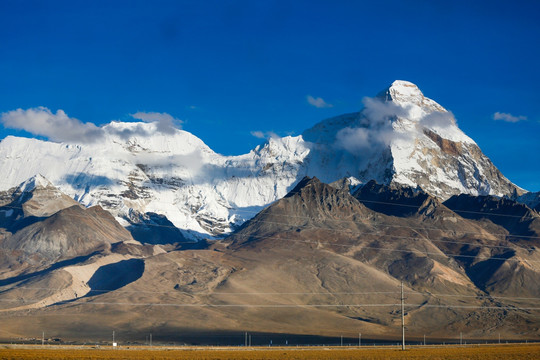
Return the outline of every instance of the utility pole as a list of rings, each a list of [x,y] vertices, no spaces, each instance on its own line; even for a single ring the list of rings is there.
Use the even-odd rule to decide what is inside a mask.
[[[343,335],[341,335],[341,346],[343,346]]]
[[[152,335],[150,332],[149,339],[150,347],[152,347]]]
[[[248,345],[248,335],[246,331],[245,333],[245,347],[249,346]]]
[[[401,282],[401,312],[402,332],[402,350],[405,350],[405,332],[404,313],[404,295],[403,282]]]
[[[424,333],[424,347],[426,344],[426,337]]]
[[[112,346],[115,347],[115,332],[113,329],[112,336]]]
[[[359,333],[359,339],[358,346],[361,347],[361,333]]]
[[[460,345],[462,345],[462,332],[460,332]]]
[[[44,344],[44,331],[42,331],[42,347]]]

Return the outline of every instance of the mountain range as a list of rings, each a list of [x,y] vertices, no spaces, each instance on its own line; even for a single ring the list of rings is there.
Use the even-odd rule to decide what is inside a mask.
[[[142,227],[158,214],[179,229],[183,238],[193,240],[226,235],[266,206],[283,197],[305,176],[314,176],[327,183],[347,177],[354,185],[374,180],[382,184],[398,184],[417,187],[442,200],[458,194],[506,196],[515,199],[527,192],[507,180],[472,140],[459,129],[452,114],[434,101],[424,96],[415,84],[396,80],[389,88],[372,98],[365,98],[363,111],[324,120],[299,136],[273,137],[247,154],[238,156],[225,156],[215,153],[198,138],[183,130],[161,133],[155,123],[128,122],[113,122],[103,128],[104,137],[90,144],[69,144],[14,137],[7,137],[0,142],[0,166],[3,176],[0,188],[7,191],[39,173],[70,197],[87,207],[99,205],[113,214],[122,225]],[[539,196],[528,196],[523,201],[539,202]]]
[[[355,336],[360,332],[379,339],[395,339],[400,335],[399,290],[403,282],[406,296],[406,324],[409,337],[425,335],[448,340],[461,332],[471,338],[492,339],[498,333],[509,339],[537,339],[539,335],[540,225],[539,194],[525,191],[507,180],[469,137],[459,129],[451,113],[423,95],[415,84],[398,80],[374,98],[365,98],[362,112],[327,119],[296,137],[272,138],[246,155],[225,157],[214,152],[199,139],[181,129],[167,135],[157,132],[153,123],[111,123],[104,128],[106,137],[92,144],[61,144],[40,140],[9,137],[0,142],[0,169],[5,174],[0,193],[0,312],[3,339],[38,337],[30,329],[47,329],[60,339],[107,339],[106,333],[116,329],[127,339],[138,339],[151,332],[165,339],[190,339],[196,334],[242,337],[245,331],[286,335]]]

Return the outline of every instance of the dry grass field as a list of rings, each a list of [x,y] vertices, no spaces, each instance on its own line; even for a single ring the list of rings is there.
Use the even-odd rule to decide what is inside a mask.
[[[307,359],[433,359],[452,359],[456,360],[465,359],[483,360],[502,359],[540,359],[540,344],[531,344],[529,345],[500,345],[453,347],[416,347],[404,351],[394,348],[320,348],[239,348],[235,349],[227,348],[218,348],[212,349],[204,348],[160,349],[155,348],[149,349],[134,348],[128,349],[98,349],[75,347],[71,348],[67,347],[58,348],[54,347],[41,348],[37,347],[6,347],[0,348],[0,360],[26,359],[47,360],[58,359],[63,360],[80,359],[84,360],[113,359],[157,360],[180,359],[206,360],[261,359],[277,360],[288,359],[302,360]]]

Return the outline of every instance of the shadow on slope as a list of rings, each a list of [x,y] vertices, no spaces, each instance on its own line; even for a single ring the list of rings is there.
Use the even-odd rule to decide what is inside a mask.
[[[91,187],[110,186],[115,184],[114,180],[105,176],[90,174],[79,172],[79,173],[66,174],[63,180],[72,186],[75,190],[84,190],[88,191]]]
[[[4,228],[8,231],[13,234],[22,229],[26,227],[45,220],[48,218],[46,217],[38,217],[34,216],[24,217],[20,216],[19,218],[10,222],[6,221],[3,224],[0,219],[0,227]],[[22,211],[19,212],[22,214]],[[1,207],[0,211],[2,211]]]
[[[397,184],[391,186],[380,184],[373,180],[370,181],[351,194],[364,205],[373,211],[385,214],[385,215],[401,217],[408,217],[416,215],[426,204],[426,200],[434,200],[426,193],[419,189],[414,189],[410,187]]]
[[[88,255],[81,256],[66,260],[60,261],[43,270],[38,271],[13,277],[5,279],[0,280],[0,286],[8,285],[34,277],[46,274],[51,272],[54,270],[68,266],[69,266],[84,262],[93,256],[99,253],[99,251],[96,251]]]
[[[94,296],[113,291],[123,287],[139,279],[143,275],[145,267],[144,260],[140,259],[129,259],[102,266],[98,269],[87,283],[91,290],[86,296]]]
[[[144,244],[161,245],[185,243],[194,242],[187,239],[177,227],[164,215],[151,212],[141,213],[131,209],[127,220],[131,223],[126,229],[129,231],[134,239]]]
[[[510,236],[516,236],[515,241],[526,238],[526,241],[522,241],[528,246],[533,245],[540,246],[540,216],[526,205],[517,202],[506,198],[498,198],[494,196],[475,196],[464,194],[453,196],[444,202],[444,205],[465,218],[476,220],[487,220],[506,229]]]

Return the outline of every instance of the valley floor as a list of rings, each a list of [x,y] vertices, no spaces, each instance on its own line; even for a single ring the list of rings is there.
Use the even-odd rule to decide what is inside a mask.
[[[540,344],[498,344],[496,345],[438,346],[415,346],[403,351],[395,347],[379,347],[375,348],[367,347],[279,347],[269,348],[265,347],[239,348],[223,347],[217,348],[185,347],[180,348],[134,347],[118,349],[75,346],[30,346],[10,345],[0,346],[0,359],[4,360],[19,359],[37,359],[42,360],[63,359],[67,360],[76,359],[145,359],[164,360],[173,359],[218,360],[241,359],[383,359],[473,359],[481,360],[488,359],[540,359]]]

